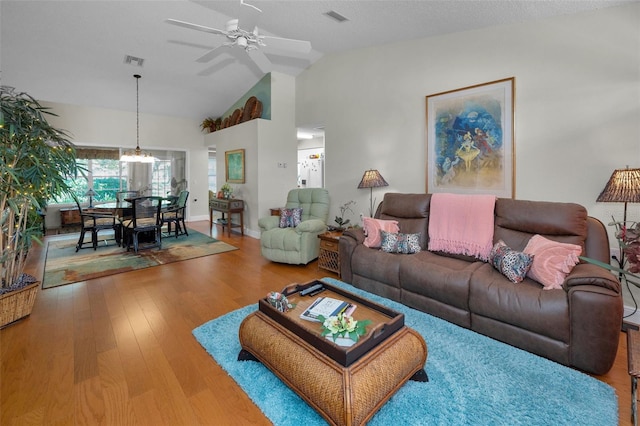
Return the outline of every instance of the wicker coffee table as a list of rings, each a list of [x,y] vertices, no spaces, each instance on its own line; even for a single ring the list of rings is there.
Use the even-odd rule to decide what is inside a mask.
[[[363,425],[408,380],[428,381],[424,370],[427,354],[427,347],[421,335],[404,325],[404,318],[402,314],[325,283],[325,290],[318,296],[300,296],[299,291],[319,281],[300,285],[292,285],[283,291],[297,307],[283,314],[263,299],[259,301],[259,310],[245,318],[239,329],[239,337],[242,348],[238,360],[259,360],[333,425]],[[367,336],[363,336],[355,345],[347,348],[336,345],[332,341],[320,336],[320,323],[299,319],[300,314],[319,296],[334,297],[358,305],[353,315],[356,320],[372,319]]]

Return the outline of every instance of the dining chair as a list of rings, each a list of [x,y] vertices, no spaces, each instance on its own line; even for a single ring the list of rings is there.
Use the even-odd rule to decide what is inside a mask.
[[[113,230],[115,235],[115,241],[119,246],[121,243],[121,225],[116,216],[109,213],[99,213],[84,209],[82,207],[77,199],[75,199],[76,204],[79,211],[81,228],[78,242],[76,246],[76,253],[82,248],[88,248],[83,246],[88,243],[84,241],[85,235],[88,231],[91,233],[91,245],[95,251],[98,245],[98,232],[105,230]]]
[[[180,235],[188,235],[188,233],[185,222],[186,203],[189,195],[188,191],[182,189],[174,205],[166,208],[162,209],[162,225],[167,224],[167,232],[170,236],[172,232],[172,224],[176,225],[175,226],[174,234],[176,238]]]
[[[136,254],[141,247],[140,243],[144,244],[144,248],[149,248],[156,247],[161,248],[162,244],[161,235],[161,229],[162,225],[161,212],[162,197],[152,196],[143,196],[130,199],[132,210],[132,215],[131,219],[123,221],[123,232],[124,244],[129,252],[132,244]]]

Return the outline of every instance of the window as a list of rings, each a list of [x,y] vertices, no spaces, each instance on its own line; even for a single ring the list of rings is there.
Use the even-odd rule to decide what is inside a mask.
[[[217,175],[216,158],[216,151],[209,151],[208,166],[208,186],[209,190],[216,194],[217,192],[217,184],[216,179]]]
[[[185,177],[186,153],[182,151],[150,151],[157,160],[152,164],[130,163],[123,163],[119,161],[120,154],[119,150],[109,149],[77,148],[77,164],[86,170],[86,175],[81,175],[73,179],[68,179],[67,183],[72,187],[74,193],[80,202],[85,202],[89,199],[84,195],[90,187],[97,193],[93,198],[93,203],[116,201],[116,191],[131,190],[140,191],[146,195],[163,196],[176,195],[188,186]],[[75,203],[74,199],[70,197],[55,200],[56,203]]]

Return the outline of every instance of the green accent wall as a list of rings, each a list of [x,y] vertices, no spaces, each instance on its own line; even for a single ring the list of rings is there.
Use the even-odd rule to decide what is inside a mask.
[[[246,102],[251,96],[255,96],[262,103],[263,107],[262,114],[260,118],[270,120],[271,118],[271,73],[268,73],[259,81],[243,96],[230,107],[222,116],[223,118],[231,115],[237,108],[243,108]]]

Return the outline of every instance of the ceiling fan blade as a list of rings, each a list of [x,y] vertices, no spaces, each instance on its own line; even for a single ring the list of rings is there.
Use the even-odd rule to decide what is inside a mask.
[[[225,45],[222,45],[210,50],[206,53],[197,59],[196,58],[196,62],[202,63],[206,63],[211,61],[212,60],[221,53],[222,49],[219,49]]]
[[[200,25],[187,22],[173,19],[168,19],[164,21],[173,25],[180,26],[185,28],[192,29],[204,32],[222,35],[227,35],[227,32],[225,31]]]
[[[201,76],[208,76],[213,74],[221,70],[227,66],[232,64],[237,61],[236,60],[235,58],[228,58],[216,63],[201,71],[196,75]]]
[[[264,40],[266,47],[272,48],[280,50],[294,52],[298,53],[307,54],[311,51],[311,43],[307,41],[291,39],[277,37],[267,36],[259,36]]]
[[[272,63],[261,50],[255,49],[253,50],[247,50],[247,53],[249,56],[260,69],[262,72],[267,73],[271,71],[272,67]]]

